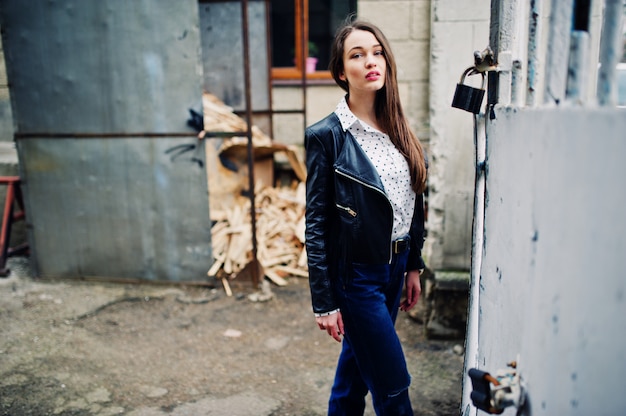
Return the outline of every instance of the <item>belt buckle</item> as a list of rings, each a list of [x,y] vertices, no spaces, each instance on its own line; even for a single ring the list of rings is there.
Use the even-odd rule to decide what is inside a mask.
[[[396,239],[393,243],[393,250],[394,254],[398,254],[403,252],[404,251],[408,248],[408,239],[404,238]]]

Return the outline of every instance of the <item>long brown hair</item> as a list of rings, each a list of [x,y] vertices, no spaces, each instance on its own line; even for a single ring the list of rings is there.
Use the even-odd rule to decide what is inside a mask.
[[[340,75],[344,73],[344,65],[343,60],[345,40],[350,33],[356,30],[368,31],[374,35],[382,47],[387,66],[384,86],[376,92],[375,105],[375,110],[378,122],[385,132],[389,135],[392,142],[404,156],[408,163],[411,176],[412,189],[419,194],[425,191],[427,172],[423,148],[417,137],[409,126],[401,105],[397,81],[397,72],[395,59],[388,41],[380,29],[371,23],[360,20],[352,20],[350,16],[345,24],[339,28],[335,36],[331,51],[329,69],[336,83],[349,94],[349,86],[347,81],[340,79]]]

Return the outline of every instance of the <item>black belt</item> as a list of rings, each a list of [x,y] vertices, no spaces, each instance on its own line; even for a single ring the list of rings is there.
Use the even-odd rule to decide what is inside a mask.
[[[399,254],[409,249],[410,245],[410,238],[406,237],[404,238],[400,238],[392,242],[392,248],[393,254]]]

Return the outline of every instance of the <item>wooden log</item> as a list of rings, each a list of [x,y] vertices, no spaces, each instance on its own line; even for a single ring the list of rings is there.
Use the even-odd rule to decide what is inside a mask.
[[[273,269],[274,270],[285,272],[287,274],[300,277],[308,278],[308,271],[305,271],[298,268],[286,266],[277,266],[273,267]]]
[[[221,259],[215,258],[215,260],[213,264],[209,270],[208,269],[207,275],[210,277],[215,276],[224,263],[223,259]]]
[[[232,291],[231,289],[228,281],[227,278],[222,278],[221,280],[227,296],[230,297],[232,296]]]
[[[269,278],[271,281],[279,286],[285,286],[287,285],[287,281],[282,277],[275,272],[270,269],[265,269],[265,276]]]
[[[280,265],[284,263],[288,263],[295,258],[293,254],[285,254],[279,257],[273,257],[265,259],[264,258],[262,262],[263,266],[269,268],[275,266]]]

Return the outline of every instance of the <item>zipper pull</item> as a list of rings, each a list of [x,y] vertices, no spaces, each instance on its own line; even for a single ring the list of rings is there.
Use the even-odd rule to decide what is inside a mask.
[[[357,212],[350,208],[351,207],[347,207],[337,204],[336,205],[337,207],[343,210],[353,217],[355,217],[357,216]]]

